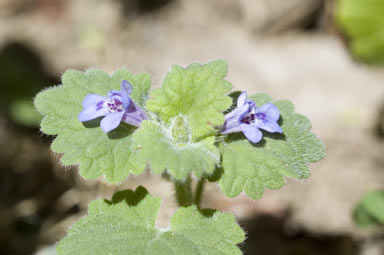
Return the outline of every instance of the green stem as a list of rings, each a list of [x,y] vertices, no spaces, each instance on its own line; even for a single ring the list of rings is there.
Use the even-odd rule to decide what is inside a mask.
[[[201,178],[198,183],[196,187],[194,202],[197,207],[200,207],[200,203],[201,203],[202,196],[204,189],[205,181],[206,181],[204,177],[201,177]]]
[[[178,205],[182,207],[186,207],[192,205],[193,201],[192,194],[191,182],[191,178],[189,175],[185,181],[176,181],[174,182],[176,194],[176,199],[178,203]]]

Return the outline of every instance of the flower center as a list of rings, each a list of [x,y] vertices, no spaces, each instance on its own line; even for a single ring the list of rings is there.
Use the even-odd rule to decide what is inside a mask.
[[[263,113],[247,113],[240,121],[241,123],[248,124],[254,124],[256,119],[260,120],[261,121],[266,122],[266,115]]]
[[[113,97],[106,101],[105,100],[104,107],[106,107],[109,111],[110,112],[120,112],[124,110],[124,107],[122,101],[115,97]]]
[[[244,116],[241,120],[241,122],[247,124],[251,124],[255,119],[255,114],[251,113],[248,113],[248,114]]]

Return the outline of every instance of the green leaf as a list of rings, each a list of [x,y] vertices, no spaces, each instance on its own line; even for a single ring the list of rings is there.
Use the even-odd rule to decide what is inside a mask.
[[[244,240],[244,232],[236,223],[234,216],[228,213],[214,212],[209,217],[204,215],[194,206],[187,207],[178,209],[171,219],[170,227],[166,229],[159,229],[155,227],[155,223],[161,203],[160,199],[151,197],[143,187],[139,187],[135,192],[130,190],[118,192],[113,196],[112,201],[98,200],[91,203],[89,207],[89,215],[84,217],[75,223],[70,229],[67,236],[57,246],[58,255],[102,255],[109,254],[118,255],[122,254],[143,255],[201,255],[205,254],[216,255],[231,255],[242,254],[236,245]]]
[[[150,99],[147,102],[146,107],[151,111],[159,114],[160,118],[167,123],[173,118],[180,115],[188,117],[191,128],[192,136],[193,140],[196,141],[203,137],[215,134],[214,127],[222,125],[224,121],[224,117],[223,113],[231,104],[231,98],[225,94],[229,92],[232,86],[229,82],[224,80],[227,73],[227,64],[222,60],[216,60],[204,65],[193,63],[186,68],[176,65],[173,66],[171,71],[167,74],[162,87],[151,91]]]
[[[337,0],[335,15],[337,22],[343,31],[347,36],[349,40],[349,46],[354,56],[368,63],[384,64],[384,32],[383,28],[384,24],[384,4],[383,0]]]
[[[374,190],[366,193],[356,207],[354,211],[354,218],[356,223],[360,226],[368,226],[374,224],[379,224],[384,225],[384,190]]]
[[[280,114],[280,118],[279,123],[283,131],[283,135],[274,133],[274,134],[263,132],[263,140],[257,144],[253,144],[244,138],[241,133],[236,133],[227,137],[226,142],[220,148],[223,160],[222,165],[223,173],[219,183],[222,190],[228,197],[234,197],[238,195],[243,191],[251,198],[258,199],[262,197],[265,188],[274,189],[280,189],[285,183],[285,176],[297,179],[301,179],[309,177],[310,173],[308,163],[318,161],[325,156],[325,148],[322,142],[310,131],[311,127],[310,123],[307,118],[294,112],[293,105],[288,101],[284,100],[272,101],[268,95],[264,94],[257,94],[250,97],[259,106],[269,102],[273,103],[279,108]]]
[[[43,91],[38,94],[35,99],[35,105],[37,109],[44,117],[41,124],[41,130],[48,135],[57,135],[51,147],[54,152],[61,153],[65,153],[61,160],[64,165],[70,165],[79,164],[80,172],[81,176],[87,179],[93,179],[98,177],[104,175],[109,182],[114,183],[122,181],[130,172],[136,174],[140,173],[142,169],[138,167],[132,154],[129,149],[131,141],[130,135],[135,128],[123,123],[118,128],[107,134],[103,133],[99,125],[100,119],[92,121],[86,124],[79,121],[77,117],[82,109],[82,100],[89,94],[106,95],[109,90],[120,90],[121,81],[124,79],[132,83],[133,91],[131,96],[134,101],[140,105],[144,104],[150,85],[150,78],[148,74],[142,73],[134,75],[130,73],[125,69],[120,69],[115,72],[111,76],[99,70],[92,69],[85,72],[86,73],[74,70],[69,70],[65,72],[62,78],[62,86],[54,87]]]
[[[134,133],[132,139],[132,150],[137,153],[137,161],[144,167],[148,162],[153,172],[162,174],[165,170],[176,179],[184,179],[192,172],[199,177],[205,173],[212,174],[215,168],[215,165],[219,163],[220,158],[220,154],[217,148],[214,144],[215,137],[211,136],[197,142],[192,142],[190,136],[188,136],[189,131],[181,128],[185,119],[181,118],[176,118],[171,121],[170,126],[151,121],[143,121],[141,128]]]
[[[13,120],[19,124],[30,127],[38,127],[40,123],[42,116],[36,111],[32,101],[31,99],[27,100],[23,99],[18,99],[20,100],[14,100],[10,105],[9,109],[10,115]]]

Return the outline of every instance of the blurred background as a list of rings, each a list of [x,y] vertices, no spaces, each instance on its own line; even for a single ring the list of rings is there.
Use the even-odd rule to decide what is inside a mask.
[[[166,225],[175,208],[172,187],[158,176],[146,174],[130,178],[120,185],[108,185],[103,180],[83,181],[79,176],[76,168],[62,167],[58,162],[59,156],[48,150],[53,137],[47,137],[39,132],[40,115],[34,110],[32,102],[34,95],[45,87],[60,84],[60,76],[67,68],[84,69],[95,67],[110,72],[124,65],[133,72],[147,71],[152,77],[152,87],[158,87],[172,64],[187,65],[193,61],[206,62],[220,57],[229,63],[228,80],[233,83],[234,89],[268,93],[277,99],[290,99],[296,106],[296,111],[310,118],[314,132],[320,136],[327,146],[327,158],[311,166],[312,174],[310,178],[301,182],[289,180],[283,190],[267,191],[261,200],[253,201],[244,195],[231,199],[225,198],[215,184],[208,185],[203,202],[204,206],[233,212],[250,237],[240,246],[246,254],[271,255],[384,255],[384,195],[381,191],[384,187],[384,0],[378,0],[164,0],[0,0],[0,254],[10,255],[25,254],[54,255],[54,244],[64,236],[68,227],[86,212],[88,202],[98,197],[110,198],[114,191],[145,185],[151,193],[165,198],[157,225]],[[373,190],[380,192],[367,197],[366,193]]]

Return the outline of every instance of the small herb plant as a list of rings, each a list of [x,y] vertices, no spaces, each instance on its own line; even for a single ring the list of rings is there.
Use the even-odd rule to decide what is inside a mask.
[[[225,80],[227,65],[222,59],[203,64],[193,63],[186,68],[176,65],[167,73],[161,88],[150,89],[150,76],[145,73],[133,74],[125,69],[119,69],[111,75],[99,70],[93,69],[84,72],[69,70],[63,74],[62,85],[44,90],[35,97],[35,105],[43,117],[40,129],[47,134],[56,136],[51,147],[54,152],[62,153],[61,162],[65,165],[78,165],[80,174],[84,179],[93,179],[103,176],[110,183],[120,183],[131,174],[139,175],[148,167],[154,174],[161,174],[174,183],[177,203],[180,207],[173,216],[167,229],[158,228],[155,224],[161,202],[160,198],[152,197],[144,187],[138,187],[135,191],[129,190],[118,191],[110,200],[98,199],[89,204],[88,215],[79,220],[70,228],[66,237],[57,244],[58,255],[152,254],[229,255],[242,254],[238,245],[244,241],[245,235],[232,214],[200,207],[205,181],[217,182],[223,193],[229,197],[235,197],[244,191],[252,200],[261,198],[265,189],[280,189],[285,183],[286,176],[298,180],[310,177],[309,163],[322,159],[325,154],[324,144],[311,131],[311,125],[307,118],[294,112],[293,104],[285,100],[274,100],[266,94],[255,94],[248,97],[246,92],[231,92],[232,84]]]

